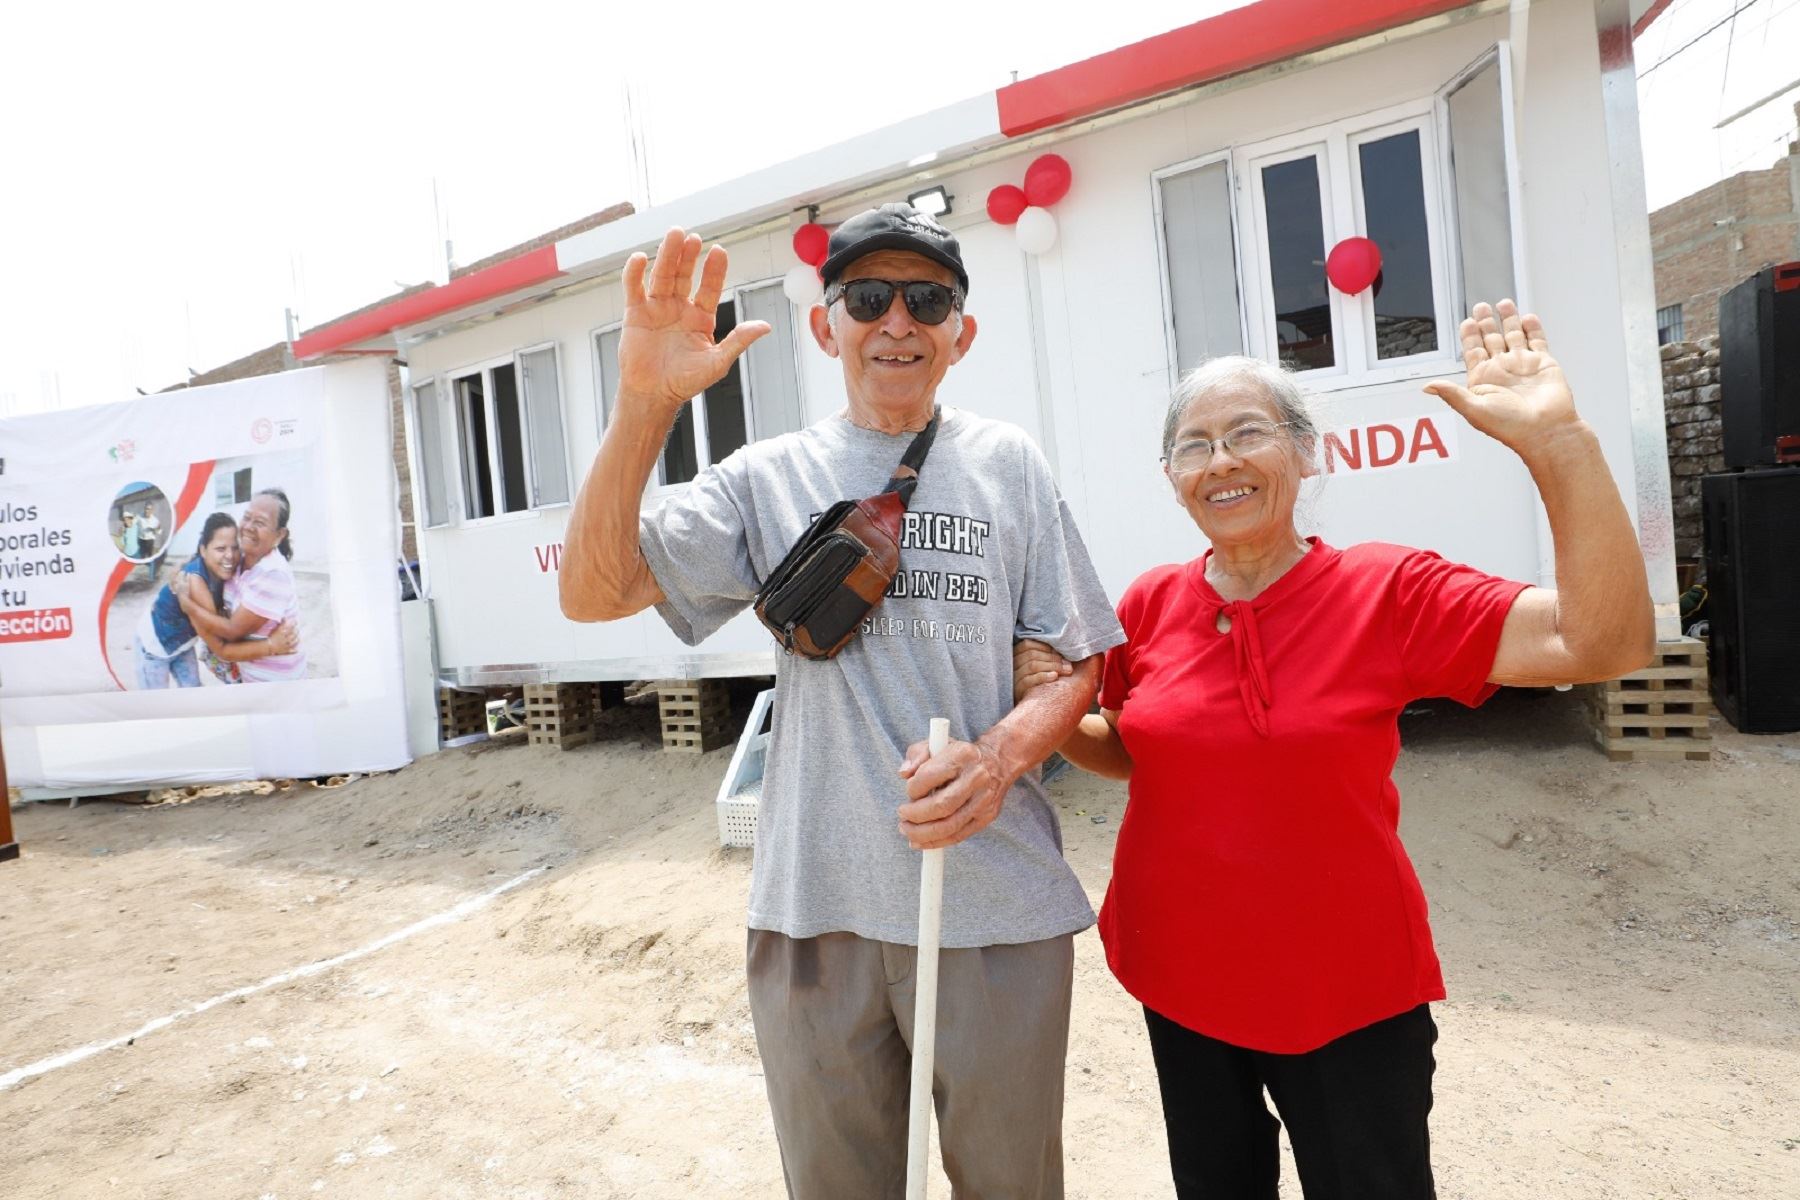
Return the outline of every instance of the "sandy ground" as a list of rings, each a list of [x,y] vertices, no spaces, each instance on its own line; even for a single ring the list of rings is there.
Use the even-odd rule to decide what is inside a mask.
[[[718,849],[711,799],[729,750],[691,757],[657,751],[653,712],[629,706],[608,714],[604,740],[568,753],[495,742],[439,754],[404,771],[327,790],[306,785],[146,807],[97,802],[17,811],[25,858],[0,869],[0,1075],[298,966],[346,952],[540,867],[549,868],[475,913],[341,966],[188,1016],[126,1045],[0,1091],[6,1197],[366,1198],[779,1196],[780,1172],[742,987],[742,916],[750,854]],[[1744,738],[1715,723],[1721,753],[1713,764],[1609,764],[1586,743],[1573,696],[1506,692],[1478,715],[1440,701],[1406,720],[1406,836],[1427,888],[1452,999],[1435,1007],[1442,1033],[1433,1130],[1440,1194],[1447,1199],[1800,1197],[1800,736]],[[1079,937],[1065,1137],[1071,1197],[1169,1197],[1155,1082],[1137,1010],[1108,975],[1092,933]],[[1098,902],[1124,797],[1118,785],[1068,776],[1054,785],[1074,865]]]
[[[140,566],[122,584],[109,612],[107,624],[107,655],[114,671],[129,689],[136,687],[136,671],[133,641],[141,615],[151,606],[158,591],[175,577],[185,559],[178,561],[172,555],[164,559],[154,584],[146,578]],[[321,572],[297,571],[295,577],[300,609],[299,629],[302,649],[307,653],[307,678],[329,678],[337,676],[337,646],[332,616],[329,576]],[[223,686],[202,663],[199,673],[203,686]]]

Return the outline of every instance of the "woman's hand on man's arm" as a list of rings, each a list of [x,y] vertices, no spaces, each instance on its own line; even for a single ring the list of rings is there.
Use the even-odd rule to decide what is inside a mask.
[[[1100,713],[1084,715],[1070,734],[1056,749],[1078,767],[1108,778],[1130,779],[1133,763],[1117,732],[1118,711],[1102,709]],[[1016,642],[1014,649],[1014,683],[1015,703],[1022,701],[1036,688],[1066,677],[1074,671],[1075,667],[1048,645],[1031,638]]]
[[[916,849],[942,848],[964,840],[989,825],[999,814],[1013,782],[1048,758],[1091,703],[1099,682],[1101,657],[1097,654],[1074,665],[1064,677],[1040,687],[973,742],[953,741],[938,755],[930,756],[925,741],[910,746],[898,772],[906,782],[907,802],[899,808],[900,829]]]

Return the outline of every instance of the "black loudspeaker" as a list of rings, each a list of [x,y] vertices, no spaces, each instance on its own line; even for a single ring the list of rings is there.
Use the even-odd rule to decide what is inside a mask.
[[[1711,692],[1719,711],[1739,730],[1752,733],[1800,731],[1800,467],[1780,467],[1743,473],[1707,476],[1702,480],[1703,528],[1707,573]]]
[[[1726,468],[1741,469],[1800,459],[1800,261],[1768,267],[1723,294],[1719,310],[1722,446]]]

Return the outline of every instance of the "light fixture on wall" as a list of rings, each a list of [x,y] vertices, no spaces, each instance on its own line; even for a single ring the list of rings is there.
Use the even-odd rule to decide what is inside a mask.
[[[907,201],[912,207],[923,214],[935,217],[940,217],[951,212],[951,198],[943,186],[939,185],[907,195]]]

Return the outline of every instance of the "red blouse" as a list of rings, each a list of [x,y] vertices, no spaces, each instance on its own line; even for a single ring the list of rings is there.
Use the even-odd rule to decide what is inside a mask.
[[[1205,559],[1152,569],[1132,584],[1118,606],[1128,642],[1107,653],[1100,704],[1120,713],[1118,729],[1135,765],[1100,927],[1111,969],[1134,998],[1182,1025],[1239,1047],[1296,1054],[1445,994],[1420,884],[1398,837],[1399,795],[1391,775],[1400,747],[1397,718],[1407,702],[1442,695],[1475,707],[1497,690],[1488,683],[1505,616],[1524,587],[1422,551],[1372,542],[1341,551],[1313,539],[1309,553],[1256,599],[1228,603],[1204,580]],[[1231,620],[1228,633],[1216,629],[1221,611]]]

